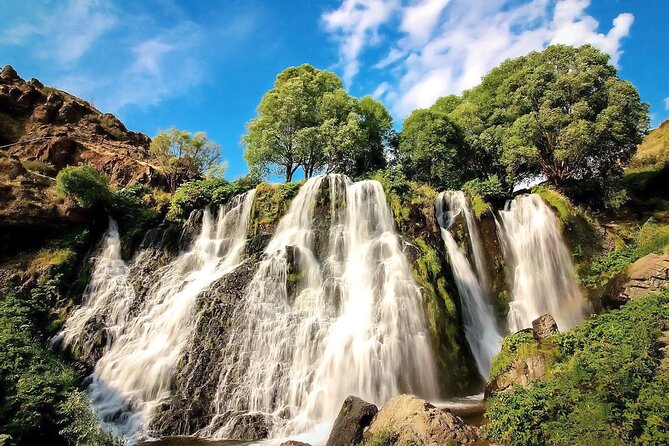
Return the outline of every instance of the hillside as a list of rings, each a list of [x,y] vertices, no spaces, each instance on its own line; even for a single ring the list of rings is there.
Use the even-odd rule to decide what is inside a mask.
[[[27,82],[20,78],[13,68],[7,64],[0,74],[0,234],[0,248],[6,255],[18,248],[26,249],[26,245],[37,244],[46,236],[62,230],[63,226],[83,221],[88,217],[69,200],[56,194],[53,187],[56,174],[66,166],[87,164],[109,177],[111,185],[120,187],[140,183],[148,185],[157,185],[161,180],[150,160],[148,151],[150,138],[145,135],[130,131],[112,114],[101,112],[90,104],[63,91],[42,85],[36,78]]]

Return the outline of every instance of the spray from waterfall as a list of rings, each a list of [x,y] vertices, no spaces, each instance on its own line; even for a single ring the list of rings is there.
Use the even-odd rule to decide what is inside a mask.
[[[97,266],[84,305],[74,313],[62,336],[65,344],[95,342],[82,336],[82,329],[91,314],[107,314],[106,324],[114,333],[90,378],[89,394],[94,406],[105,424],[129,440],[142,435],[157,405],[170,394],[170,388],[177,364],[196,321],[195,303],[198,295],[215,281],[233,270],[239,265],[247,237],[247,226],[254,195],[254,190],[231,200],[229,204],[220,209],[216,221],[208,210],[204,211],[201,232],[189,250],[164,267],[154,273],[152,284],[146,292],[140,308],[132,313],[130,306],[115,298],[120,290],[122,297],[133,295],[124,279],[125,271],[119,255],[118,230],[112,224],[106,240],[106,247]],[[110,272],[117,272],[118,279],[109,280]],[[119,291],[118,283],[124,285]]]
[[[436,214],[447,253],[461,300],[465,335],[475,360],[479,374],[487,381],[493,356],[499,352],[501,345],[502,337],[496,321],[493,308],[490,302],[483,250],[478,231],[474,218],[467,205],[464,193],[460,191],[447,191],[439,194],[436,201]],[[474,260],[475,270],[471,264],[466,253],[457,243],[450,231],[454,223],[460,215],[465,221]]]
[[[326,435],[345,397],[354,394],[380,405],[402,391],[416,392],[426,397],[438,397],[438,384],[424,317],[421,297],[399,243],[381,185],[373,180],[354,183],[340,174],[309,179],[302,187],[279,224],[242,302],[233,315],[230,335],[222,356],[226,362],[220,376],[212,423],[198,435],[225,438],[241,438],[248,423],[263,424],[273,438],[311,432],[302,439],[320,441]],[[315,246],[314,213],[319,197],[326,190],[330,195],[329,215],[318,215],[330,222],[325,259],[321,264],[313,252],[322,248]]]
[[[508,323],[510,331],[517,331],[531,326],[531,321],[543,314],[548,313],[553,316],[561,330],[567,329],[583,321],[586,313],[587,306],[581,295],[573,269],[570,255],[563,240],[558,223],[552,211],[537,194],[516,196],[506,210],[501,212],[497,228],[503,243],[505,255],[512,272],[511,281],[513,296],[508,315]]]

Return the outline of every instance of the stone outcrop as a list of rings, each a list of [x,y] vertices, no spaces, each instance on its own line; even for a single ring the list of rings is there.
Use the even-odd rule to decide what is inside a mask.
[[[557,333],[558,333],[558,326],[556,322],[553,317],[549,314],[545,314],[532,321],[532,329],[533,335],[536,340],[540,340],[545,339]]]
[[[613,280],[606,293],[605,301],[612,306],[619,306],[630,300],[634,300],[659,290],[663,287],[669,286],[669,254],[659,254],[651,253],[634,262],[617,277]]]
[[[352,446],[357,444],[361,441],[364,429],[371,423],[373,418],[378,413],[378,408],[374,405],[354,396],[348,396],[344,402],[336,419],[329,437],[325,446]]]
[[[384,405],[375,417],[364,436],[366,440],[377,435],[391,434],[396,444],[400,445],[411,444],[419,446],[456,444],[461,445],[474,444],[480,439],[477,428],[467,425],[464,421],[447,410],[438,408],[427,402],[412,395],[401,395],[394,398]]]
[[[540,348],[543,341],[558,333],[558,327],[553,317],[549,314],[545,314],[531,322],[533,328],[520,331],[532,333],[534,340],[529,354],[516,358],[506,370],[495,377],[486,385],[485,392],[486,399],[494,393],[508,391],[517,386],[527,387],[533,382],[541,379],[545,377],[550,365],[550,355],[551,349],[544,349]]]
[[[64,228],[89,221],[90,217],[77,208],[72,201],[59,197],[54,189],[56,175],[63,167],[85,163],[92,166],[109,177],[113,187],[138,183],[159,185],[162,179],[152,164],[149,154],[150,137],[129,130],[113,115],[99,111],[89,103],[58,89],[47,87],[35,79],[25,82],[11,66],[5,66],[0,73],[0,249],[4,255],[11,255],[13,251],[30,249],[33,245],[38,246],[44,238],[62,233]]]

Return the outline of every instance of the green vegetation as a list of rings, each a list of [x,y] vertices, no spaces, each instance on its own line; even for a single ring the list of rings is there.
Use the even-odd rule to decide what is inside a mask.
[[[207,206],[220,206],[236,195],[238,195],[256,187],[259,181],[253,176],[246,176],[230,182],[222,178],[212,178],[187,182],[178,187],[172,198],[167,216],[172,220],[182,220],[187,218],[193,210],[201,209]]]
[[[218,165],[221,149],[219,145],[208,139],[206,133],[202,132],[191,133],[184,130],[179,130],[173,127],[156,135],[151,142],[150,151],[154,158],[154,162],[159,166],[166,180],[167,185],[170,191],[175,192],[179,184],[186,180],[198,178],[208,173],[215,173],[220,177],[222,168]]]
[[[399,140],[398,157],[398,163],[406,176],[414,180],[427,183],[439,189],[456,189],[462,184],[467,173],[459,164],[467,156],[462,152],[465,148],[462,134],[446,113],[431,109],[420,109],[413,112],[405,119]]]
[[[305,64],[298,67],[289,67],[277,76],[274,88],[265,93],[258,107],[257,116],[247,124],[248,131],[243,140],[245,151],[244,156],[252,173],[262,176],[272,173],[283,176],[286,182],[290,182],[295,172],[302,167],[307,178],[324,171],[344,173],[354,176],[385,166],[385,150],[393,136],[391,116],[381,104],[368,96],[359,101],[343,91],[341,80],[337,75]]]
[[[90,209],[107,205],[111,200],[111,194],[109,188],[109,178],[99,172],[91,166],[87,165],[81,165],[77,166],[68,166],[62,169],[58,174],[56,178],[56,189],[60,192],[70,197],[75,201],[77,205],[85,209]]]
[[[269,232],[278,222],[288,208],[292,199],[298,193],[299,189],[303,184],[303,180],[281,184],[260,183],[256,188],[256,193],[252,211],[251,220],[253,223],[253,232],[256,236],[260,231]]]
[[[397,442],[397,435],[390,430],[382,430],[366,440],[361,442],[356,446],[395,446]]]
[[[651,253],[660,253],[669,251],[669,225],[658,223],[651,218],[645,222],[632,242],[625,246],[618,248],[606,253],[594,260],[587,271],[585,271],[581,278],[582,283],[589,288],[594,289],[601,288],[617,275],[634,262],[644,256]]]
[[[660,445],[669,442],[669,405],[661,399],[669,393],[669,371],[662,363],[664,355],[660,341],[661,330],[666,330],[669,319],[669,289],[659,293],[627,304],[620,309],[594,316],[587,322],[566,333],[561,333],[543,342],[540,348],[553,351],[554,361],[550,363],[547,377],[524,388],[517,387],[507,393],[498,393],[488,400],[486,432],[490,439],[501,444],[526,445],[564,444],[575,445],[621,445],[625,444]],[[493,372],[498,375],[517,357],[538,344],[524,334],[516,334],[506,339],[501,358],[495,358]]]
[[[21,163],[25,169],[43,175],[51,177],[55,177],[57,171],[53,165],[47,162],[42,161],[38,160],[26,160]]]

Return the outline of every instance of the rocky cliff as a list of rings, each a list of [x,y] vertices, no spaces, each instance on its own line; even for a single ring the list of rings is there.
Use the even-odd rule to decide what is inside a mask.
[[[109,177],[112,186],[124,186],[137,183],[157,185],[160,181],[160,175],[151,163],[148,151],[151,138],[140,133],[129,131],[114,115],[101,112],[89,103],[60,90],[45,86],[36,79],[24,81],[9,64],[0,71],[0,229],[3,254],[37,245],[50,234],[57,233],[69,225],[84,222],[88,217],[70,201],[58,196],[53,188],[55,175],[63,168],[71,165],[88,164]]]

